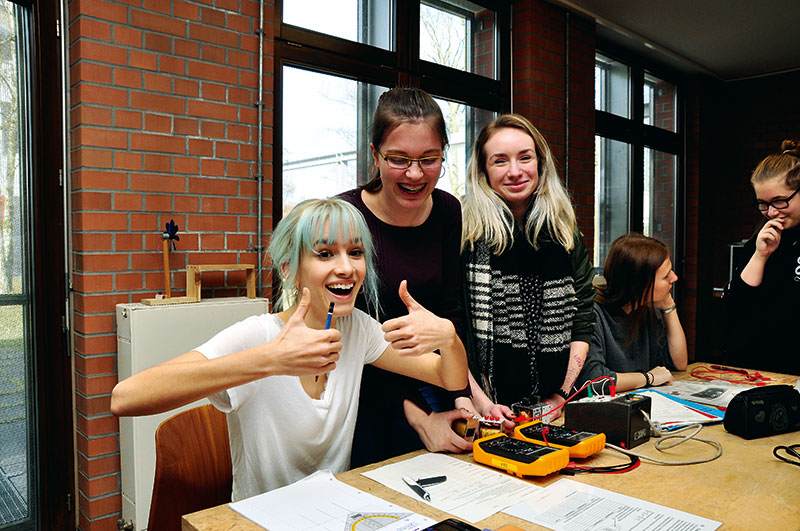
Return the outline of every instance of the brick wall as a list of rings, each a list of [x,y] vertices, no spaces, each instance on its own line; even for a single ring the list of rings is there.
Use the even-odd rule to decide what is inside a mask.
[[[584,239],[591,252],[594,237],[593,220],[594,186],[594,74],[595,34],[594,23],[541,0],[522,0],[513,5],[512,66],[513,111],[528,117],[545,137],[550,145],[557,162],[557,167],[572,197]],[[569,110],[569,123],[567,123],[567,106]],[[567,153],[567,127],[569,140]]]
[[[141,0],[131,1],[76,0],[69,2],[69,49],[74,298],[74,329],[79,500],[79,526],[85,530],[113,530],[121,508],[117,419],[109,413],[110,392],[116,381],[116,335],[114,312],[116,303],[135,302],[164,290],[160,233],[171,218],[180,227],[178,248],[169,255],[174,296],[184,293],[186,264],[256,263],[257,172],[258,2],[246,0],[172,1]],[[273,8],[267,5],[265,16],[265,143],[272,144]],[[232,296],[245,284],[243,274],[206,273],[203,278],[204,295]],[[271,231],[271,149],[265,150],[264,232]],[[263,282],[268,286],[270,277],[266,271]]]

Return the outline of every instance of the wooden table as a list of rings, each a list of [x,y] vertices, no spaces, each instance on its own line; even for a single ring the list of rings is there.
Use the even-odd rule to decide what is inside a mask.
[[[699,436],[719,441],[723,447],[723,456],[709,463],[684,466],[662,466],[643,461],[637,469],[623,474],[578,474],[570,479],[723,522],[721,529],[766,530],[800,530],[800,468],[780,461],[771,454],[774,446],[800,443],[800,431],[792,433],[748,441],[725,431],[722,425],[705,426]],[[342,473],[336,476],[343,482],[438,521],[450,516],[421,502],[412,496],[399,493],[361,475],[365,471],[421,454],[424,450]],[[233,531],[248,531],[263,529],[224,505],[184,516],[182,530],[187,531],[208,531],[222,529]],[[688,442],[664,453],[655,450],[653,438],[649,442],[635,448],[637,452],[669,460],[694,459],[700,456],[713,455],[714,449],[703,443]],[[504,524],[512,524],[526,530],[540,530],[544,528],[501,512],[475,524],[480,528],[495,529]],[[610,450],[604,451],[582,462],[592,467],[627,462],[627,458]],[[794,384],[799,377],[762,373],[773,378],[773,383]],[[538,486],[545,486],[565,476],[552,474],[546,477],[529,479]],[[680,379],[693,380],[688,372],[675,374]],[[471,461],[471,454],[453,456]]]

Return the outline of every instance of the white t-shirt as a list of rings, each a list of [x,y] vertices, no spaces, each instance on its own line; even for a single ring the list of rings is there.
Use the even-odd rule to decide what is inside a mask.
[[[213,405],[227,414],[233,468],[233,502],[290,484],[320,469],[329,469],[334,473],[345,471],[349,465],[358,404],[361,377],[364,364],[375,362],[387,348],[379,323],[358,309],[348,316],[338,318],[335,326],[342,334],[342,349],[335,368],[328,376],[326,387],[320,399],[312,399],[304,390],[297,376],[271,376],[220,392],[209,397]],[[210,359],[241,351],[270,341],[276,337],[285,324],[275,313],[250,317],[227,328],[196,349]]]

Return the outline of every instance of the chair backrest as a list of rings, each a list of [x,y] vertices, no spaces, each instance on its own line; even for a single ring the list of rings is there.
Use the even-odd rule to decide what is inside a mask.
[[[225,414],[207,404],[176,414],[160,424],[155,434],[156,446],[156,466],[152,498],[149,516],[148,531],[180,531],[182,515],[230,502],[232,486],[232,470],[229,439]]]

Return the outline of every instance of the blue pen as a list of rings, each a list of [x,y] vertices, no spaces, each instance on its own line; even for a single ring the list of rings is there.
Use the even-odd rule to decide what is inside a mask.
[[[332,319],[334,308],[334,302],[330,302],[330,303],[325,326],[325,330],[328,330],[330,327]],[[315,375],[315,382],[319,380],[319,375]]]

